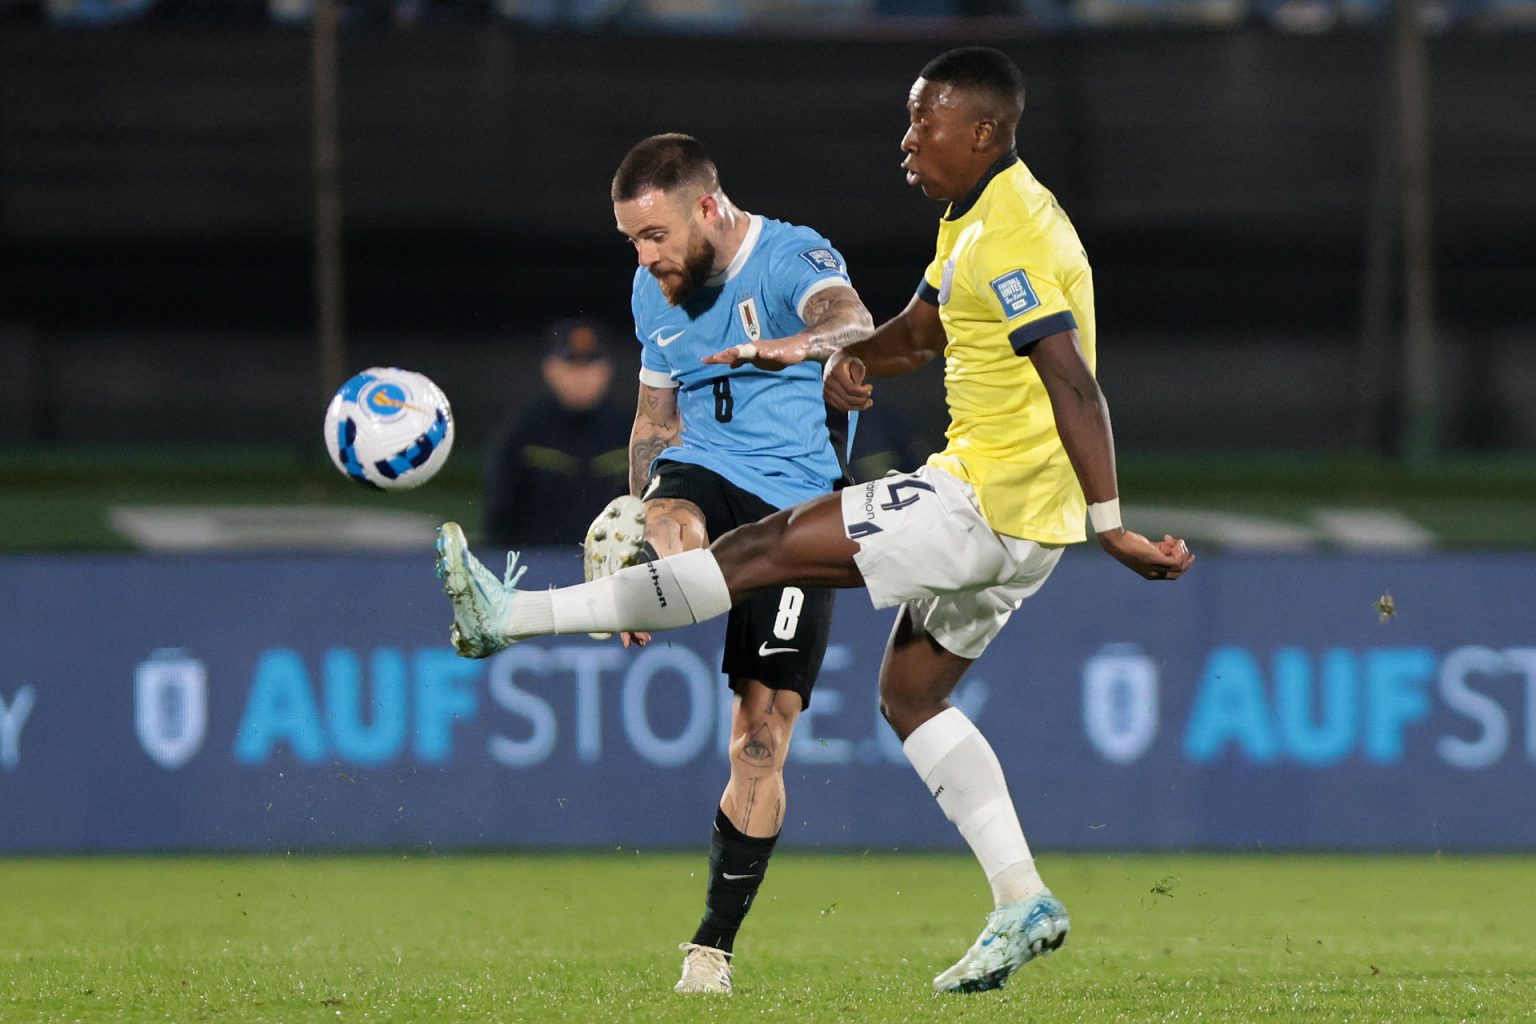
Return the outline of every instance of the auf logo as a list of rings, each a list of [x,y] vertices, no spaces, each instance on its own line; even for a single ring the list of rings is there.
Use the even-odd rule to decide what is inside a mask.
[[[206,667],[182,649],[157,649],[135,670],[135,730],[143,748],[161,766],[172,770],[183,766],[199,751],[206,733],[207,719]]]
[[[1118,764],[1132,764],[1147,751],[1157,734],[1159,722],[1159,671],[1156,663],[1137,646],[1130,644],[1108,644],[1084,664],[1082,672],[1082,707],[1085,732],[1096,750],[1108,761]]]

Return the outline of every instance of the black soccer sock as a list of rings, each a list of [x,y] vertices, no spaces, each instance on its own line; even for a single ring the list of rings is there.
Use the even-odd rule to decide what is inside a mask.
[[[649,540],[643,542],[642,554],[637,564],[651,562],[657,560],[660,556]]]
[[[760,886],[778,836],[762,838],[746,836],[737,829],[722,810],[717,810],[712,840],[709,880],[706,901],[706,911],[692,942],[732,953],[734,940]]]

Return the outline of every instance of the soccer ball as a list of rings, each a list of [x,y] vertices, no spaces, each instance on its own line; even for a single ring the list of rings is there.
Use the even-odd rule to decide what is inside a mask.
[[[324,439],[330,457],[340,471],[363,486],[390,490],[414,488],[426,482],[442,467],[450,452],[454,438],[454,423],[448,400],[440,389],[424,375],[399,368],[372,368],[353,376],[337,391],[326,412]]]

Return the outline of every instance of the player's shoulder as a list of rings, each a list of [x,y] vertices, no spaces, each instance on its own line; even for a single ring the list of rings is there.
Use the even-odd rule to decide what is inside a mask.
[[[1054,260],[1060,257],[1066,234],[1073,234],[1049,191],[1039,190],[1017,192],[1007,190],[997,198],[987,216],[985,227],[977,236],[973,248],[982,264],[997,259],[1008,261],[1021,257],[1038,257]],[[1075,241],[1071,248],[1075,251],[1081,248]]]
[[[790,247],[803,242],[826,241],[823,235],[811,227],[762,216],[761,242],[774,246]]]
[[[823,234],[811,227],[765,218],[758,245],[769,262],[778,267],[790,266],[798,270],[816,273],[836,272],[846,274],[846,266],[841,255]]]

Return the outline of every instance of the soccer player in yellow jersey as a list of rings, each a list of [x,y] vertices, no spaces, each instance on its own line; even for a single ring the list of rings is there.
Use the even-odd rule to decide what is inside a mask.
[[[912,474],[887,476],[803,503],[718,537],[710,547],[627,568],[594,582],[549,591],[520,591],[496,578],[468,553],[461,530],[451,523],[439,530],[438,571],[454,604],[453,640],[460,653],[480,658],[528,636],[674,628],[721,614],[755,590],[786,585],[866,587],[876,607],[901,606],[880,671],[881,708],[917,772],[972,849],[993,890],[995,908],[975,944],[933,983],[936,991],[975,992],[999,987],[1024,963],[1063,944],[1070,926],[1066,910],[1040,879],[992,747],[949,698],[962,675],[1021,604],[1044,584],[1067,544],[1085,540],[1085,514],[1104,550],[1147,580],[1176,580],[1195,560],[1182,540],[1166,535],[1158,543],[1121,526],[1112,437],[1106,403],[1094,377],[1095,342],[1090,269],[1072,225],[1055,201],[1015,155],[1015,129],[1023,108],[1022,78],[1010,59],[996,49],[966,48],[944,53],[925,67],[908,94],[910,125],[901,143],[908,182],[947,204],[933,261],[909,306],[866,339],[827,355],[810,350],[803,337],[731,347],[703,361],[775,369],[822,357],[826,396],[831,405],[862,410],[873,401],[866,377],[900,376],[943,354],[951,424],[945,449]]]

